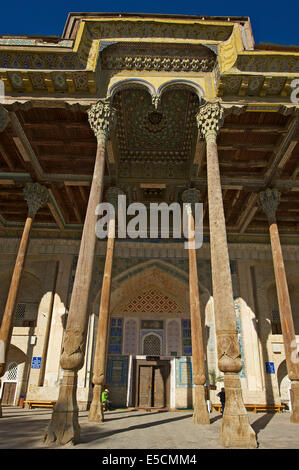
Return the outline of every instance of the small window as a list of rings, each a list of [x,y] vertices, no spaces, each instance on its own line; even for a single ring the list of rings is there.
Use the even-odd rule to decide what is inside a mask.
[[[15,319],[23,319],[25,315],[26,308],[26,304],[22,303],[18,303],[20,304],[17,304],[15,317],[17,318]]]
[[[160,337],[154,334],[149,334],[144,338],[143,347],[143,354],[149,356],[160,356],[161,354],[161,341]]]
[[[17,379],[17,368],[18,366],[16,362],[9,363],[7,371],[5,375],[6,375],[6,380],[11,381],[16,381]]]

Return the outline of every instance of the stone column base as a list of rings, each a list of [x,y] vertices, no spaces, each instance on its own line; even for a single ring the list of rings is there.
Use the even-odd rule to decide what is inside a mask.
[[[245,407],[243,401],[240,381],[238,373],[224,373],[225,397],[225,406],[222,425],[221,436],[222,445],[226,447],[243,448],[257,448],[256,435],[250,425],[248,415]]]
[[[64,445],[70,442],[74,444],[79,443],[80,433],[80,429],[78,419],[78,408],[76,399],[77,383],[77,371],[65,370],[64,373],[62,383],[60,389],[58,400],[54,408],[51,420],[44,436],[44,444],[49,445],[55,443],[62,445]]]
[[[88,421],[95,422],[103,422],[104,420],[104,413],[103,413],[101,397],[102,393],[102,386],[97,384],[94,385],[93,393],[93,397],[88,417]]]
[[[210,424],[209,411],[208,413],[207,404],[205,398],[205,394],[204,385],[195,385],[194,389],[193,404],[193,410],[194,408],[193,417],[193,423],[196,424]]]

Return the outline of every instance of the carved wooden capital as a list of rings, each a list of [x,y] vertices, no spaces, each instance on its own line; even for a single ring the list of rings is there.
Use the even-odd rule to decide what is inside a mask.
[[[190,189],[185,190],[182,195],[182,199],[183,203],[188,204],[192,205],[191,206],[192,213],[194,214],[195,210],[195,203],[199,203],[200,201],[200,191],[194,188],[190,188]]]
[[[276,211],[278,206],[280,202],[280,193],[278,190],[269,188],[264,191],[263,191],[258,194],[258,203],[259,207],[261,207],[267,216],[269,223],[272,223],[276,221]]]
[[[199,111],[196,117],[198,126],[201,136],[205,138],[206,140],[211,137],[215,140],[218,133],[224,121],[224,110],[222,106],[217,102],[213,103],[208,103],[203,106],[199,108]]]
[[[116,120],[116,110],[108,102],[103,100],[99,100],[96,104],[91,106],[88,110],[88,117],[89,123],[97,139],[104,138],[102,139],[107,139],[113,128],[115,124]]]
[[[112,204],[115,210],[115,215],[117,214],[118,204],[118,196],[123,195],[124,195],[124,192],[120,189],[116,187],[109,187],[109,188],[106,193],[106,198],[109,203]]]
[[[24,197],[27,202],[28,206],[28,217],[34,217],[39,209],[47,203],[48,199],[48,192],[47,188],[43,186],[38,183],[27,183],[24,189]]]

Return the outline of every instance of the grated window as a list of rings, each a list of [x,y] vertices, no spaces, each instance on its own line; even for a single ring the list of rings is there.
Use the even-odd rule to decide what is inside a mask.
[[[161,354],[161,340],[157,335],[151,334],[144,338],[143,349],[143,354],[145,355],[160,356]]]
[[[26,308],[26,304],[22,303],[18,303],[20,304],[17,304],[15,318],[16,316],[16,319],[22,318],[23,319],[25,315]]]
[[[6,374],[6,379],[12,381],[17,380],[17,368],[18,366],[16,362],[13,362],[9,364],[8,367]]]

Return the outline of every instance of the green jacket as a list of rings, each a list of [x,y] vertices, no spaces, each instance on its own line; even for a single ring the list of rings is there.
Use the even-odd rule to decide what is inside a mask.
[[[102,402],[103,402],[107,401],[109,396],[107,392],[102,392]]]

